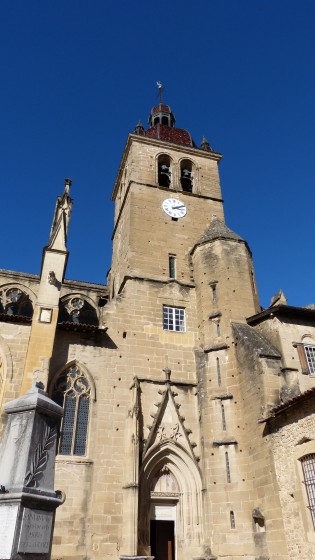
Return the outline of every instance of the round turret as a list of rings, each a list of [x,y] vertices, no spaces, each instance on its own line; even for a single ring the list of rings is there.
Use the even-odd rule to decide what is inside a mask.
[[[171,110],[170,106],[160,103],[153,107],[150,113],[149,117],[148,122],[151,127],[158,124],[166,125],[172,127],[174,126],[175,122],[175,117]]]

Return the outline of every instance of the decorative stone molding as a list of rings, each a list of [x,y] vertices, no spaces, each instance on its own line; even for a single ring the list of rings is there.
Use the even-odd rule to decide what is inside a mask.
[[[158,427],[157,432],[157,438],[160,440],[168,439],[172,439],[176,441],[183,435],[180,432],[179,425],[178,423],[173,426],[174,427],[168,428],[164,427],[166,426],[161,425]]]
[[[228,392],[224,393],[222,393],[214,395],[211,398],[211,400],[216,400],[216,399],[220,400],[224,400],[231,399],[233,398],[233,394]]]
[[[227,445],[234,445],[238,443],[236,439],[234,438],[227,438],[223,439],[217,439],[213,441],[213,446],[217,447]]]
[[[208,345],[204,347],[204,351],[205,353],[209,353],[214,351],[225,350],[223,349],[228,349],[229,347],[230,346],[225,343],[218,343],[220,344]]]
[[[217,312],[214,312],[209,315],[209,319],[213,319],[218,318],[222,316],[222,313],[219,311],[215,311]]]

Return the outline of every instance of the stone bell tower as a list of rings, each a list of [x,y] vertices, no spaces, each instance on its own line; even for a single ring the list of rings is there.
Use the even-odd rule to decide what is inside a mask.
[[[156,555],[156,542],[163,538],[161,526],[161,508],[168,508],[167,521],[170,525],[169,542],[180,558],[224,556],[233,557],[233,546],[228,541],[235,516],[242,525],[244,540],[240,537],[239,549],[244,556],[252,530],[251,517],[242,515],[239,495],[244,491],[248,496],[250,491],[248,476],[251,466],[246,453],[248,445],[241,402],[243,398],[234,347],[232,322],[243,323],[260,309],[251,254],[247,242],[225,225],[218,166],[222,156],[212,149],[206,139],[197,147],[188,131],[175,126],[175,117],[172,109],[161,101],[150,112],[148,130],[139,122],[133,134],[128,137],[112,196],[115,203],[115,219],[113,237],[113,257],[109,280],[111,302],[108,308],[108,315],[130,309],[123,325],[130,325],[130,334],[127,326],[124,336],[129,338],[129,362],[134,351],[136,377],[133,384],[134,404],[130,416],[126,447],[128,457],[134,457],[130,465],[126,459],[126,473],[133,472],[133,480],[127,473],[124,488],[124,554]],[[257,505],[254,499],[248,504],[247,513]],[[164,380],[161,376],[162,370],[172,376]],[[165,492],[166,478],[172,490]]]
[[[115,222],[113,236],[113,259],[110,279],[111,295],[119,293],[126,277],[143,277],[164,281],[169,279],[170,265],[177,280],[191,284],[192,276],[188,254],[195,242],[202,234],[209,223],[212,214],[216,214],[218,218],[223,219],[223,208],[218,169],[218,164],[222,156],[213,150],[204,138],[201,148],[197,148],[188,131],[175,127],[175,115],[167,104],[160,103],[151,110],[148,131],[139,122],[133,134],[129,135],[120,166],[112,197],[115,202]]]

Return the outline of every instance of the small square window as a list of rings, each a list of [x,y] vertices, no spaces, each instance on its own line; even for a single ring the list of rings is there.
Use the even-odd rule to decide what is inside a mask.
[[[183,332],[186,330],[185,323],[185,309],[176,307],[163,306],[163,329],[165,330]]]

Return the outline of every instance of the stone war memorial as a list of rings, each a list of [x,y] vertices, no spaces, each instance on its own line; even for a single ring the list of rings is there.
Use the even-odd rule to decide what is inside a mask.
[[[51,228],[49,223],[39,274],[0,270],[0,389],[2,441],[0,471],[0,558],[46,559],[50,553],[53,560],[124,560],[128,559],[191,560],[315,560],[315,308],[288,306],[284,293],[276,285],[268,308],[261,308],[250,243],[226,225],[219,173],[220,155],[204,137],[197,145],[190,132],[176,123],[174,112],[160,97],[160,102],[151,109],[147,128],[140,121],[127,138],[111,196],[114,207],[111,265],[105,284],[67,279],[67,241],[72,211],[71,180],[66,178],[63,193],[57,197]],[[55,430],[59,431],[56,458],[54,448]]]
[[[24,396],[7,403],[5,407],[5,413],[9,416],[0,451],[0,560],[15,560],[23,558],[46,560],[50,558],[51,546],[56,508],[63,503],[63,494],[54,491],[54,473],[58,425],[63,413],[62,408],[51,400],[43,390],[41,383],[36,383]]]

